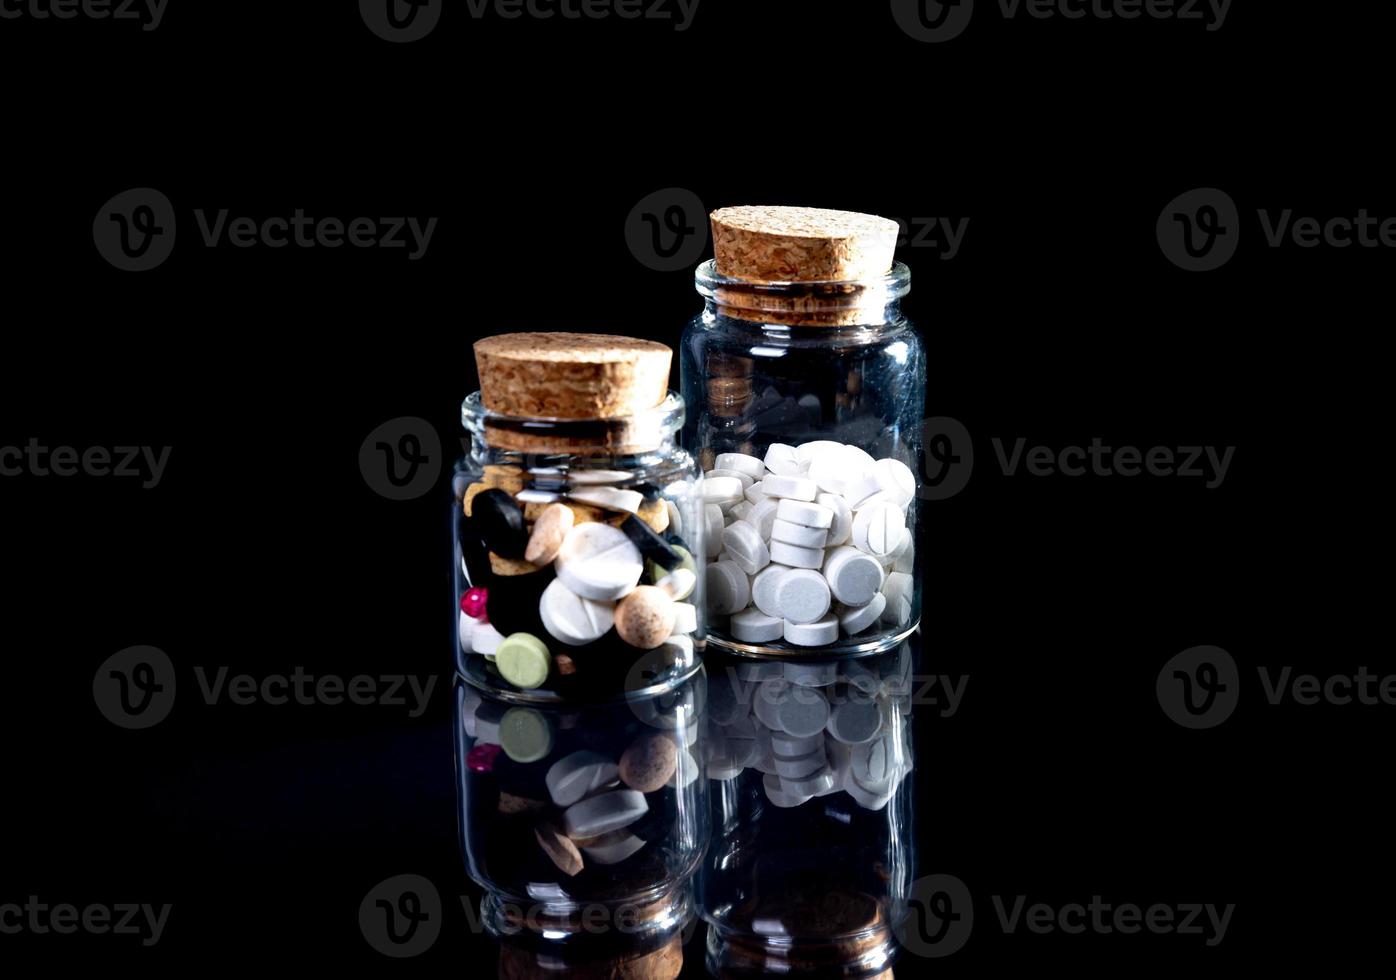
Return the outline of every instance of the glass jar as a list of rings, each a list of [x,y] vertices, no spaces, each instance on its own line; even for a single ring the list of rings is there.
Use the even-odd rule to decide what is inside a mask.
[[[923,342],[899,304],[909,290],[910,271],[898,262],[886,275],[854,281],[768,282],[722,276],[713,259],[698,268],[695,281],[706,307],[686,328],[681,347],[682,388],[689,410],[684,442],[705,470],[709,640],[737,653],[782,656],[815,648],[825,656],[865,655],[895,647],[917,628],[921,603],[921,576],[914,560],[921,516],[918,498],[926,364]],[[794,620],[780,604],[780,581],[791,568],[802,569],[788,599],[800,609]],[[732,529],[739,521],[759,528],[759,539]]]
[[[586,958],[627,957],[660,948],[694,918],[692,881],[708,839],[707,781],[701,778],[702,738],[698,716],[705,683],[701,673],[663,693],[577,707],[560,704],[523,705],[458,679],[455,688],[455,729],[460,829],[468,873],[484,890],[481,920],[492,936]]]
[[[705,769],[710,785],[712,840],[699,879],[699,908],[708,925],[708,970],[717,977],[769,972],[874,977],[891,967],[915,874],[911,723],[915,638],[881,654],[857,659],[761,661],[711,651],[707,658],[708,696],[705,711]]]
[[[469,438],[469,453],[456,464],[453,482],[456,664],[459,673],[478,686],[519,702],[606,699],[621,691],[639,695],[677,685],[696,670],[705,643],[701,605],[704,553],[700,490],[695,460],[675,443],[685,415],[682,400],[673,393],[651,411],[617,419],[558,419],[510,416],[487,410],[478,391],[463,402],[462,421]],[[574,534],[583,529],[597,531],[591,553],[569,551]],[[550,520],[554,539],[541,556],[528,550]],[[584,599],[573,593],[578,575],[602,589]],[[501,649],[515,650],[519,663],[500,664]],[[575,559],[569,571],[563,563],[570,553]]]

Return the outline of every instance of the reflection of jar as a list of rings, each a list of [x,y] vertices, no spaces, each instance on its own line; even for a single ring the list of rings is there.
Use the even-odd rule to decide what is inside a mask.
[[[698,602],[703,564],[703,531],[695,463],[674,440],[685,416],[681,399],[666,390],[672,353],[663,345],[620,337],[558,333],[502,335],[475,345],[482,387],[461,408],[471,447],[455,470],[457,670],[477,685],[529,700],[606,697],[676,684],[695,669],[705,640]]]
[[[910,712],[913,689],[913,639],[893,650],[859,659],[772,662],[709,655],[705,753],[712,808],[712,839],[699,883],[701,913],[708,922],[708,967],[716,976],[771,971],[869,977],[889,967],[897,946],[892,932],[901,919],[914,873]]]
[[[599,955],[625,955],[649,949],[683,927],[692,916],[691,879],[708,840],[707,782],[700,777],[701,736],[697,715],[704,682],[700,675],[659,695],[577,707],[515,704],[463,682],[456,684],[456,747],[462,841],[469,875],[485,889],[481,918],[491,934]]]
[[[799,208],[730,208],[712,214],[715,258],[699,267],[695,281],[707,305],[684,333],[681,354],[683,391],[689,410],[684,442],[705,470],[709,638],[727,648],[759,656],[817,648],[827,655],[865,654],[895,646],[919,623],[921,586],[914,560],[926,363],[922,341],[899,307],[910,286],[908,269],[892,261],[898,225],[873,216]],[[785,599],[778,583],[789,570],[798,570]]]

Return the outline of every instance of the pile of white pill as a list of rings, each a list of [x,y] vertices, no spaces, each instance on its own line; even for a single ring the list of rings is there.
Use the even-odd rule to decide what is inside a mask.
[[[763,459],[740,453],[719,453],[703,481],[706,556],[706,598],[711,627],[721,630],[727,616],[727,633],[736,641],[759,644],[782,640],[797,646],[821,646],[868,631],[880,623],[895,629],[908,625],[912,619],[914,536],[906,515],[916,495],[916,476],[906,464],[894,458],[877,459],[855,446],[820,439],[796,447],[772,443]]]
[[[707,740],[704,749],[706,775],[720,782],[738,777],[747,767],[761,773],[765,796],[776,806],[792,807],[842,791],[865,809],[877,810],[885,806],[911,767],[907,725],[901,719],[910,710],[908,659],[890,658],[885,675],[859,661],[806,664],[773,662],[741,665],[727,675],[709,680]]]

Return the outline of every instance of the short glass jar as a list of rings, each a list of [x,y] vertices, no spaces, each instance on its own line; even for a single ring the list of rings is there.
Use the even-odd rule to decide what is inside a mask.
[[[660,947],[694,918],[692,879],[708,841],[707,781],[701,777],[702,733],[698,716],[705,683],[701,673],[663,693],[583,706],[518,704],[458,679],[455,688],[455,728],[461,838],[469,875],[485,889],[481,921],[492,935],[589,957],[631,957]]]
[[[706,660],[705,754],[712,813],[712,840],[699,877],[700,911],[708,923],[707,966],[714,977],[782,973],[850,977],[876,977],[893,964],[915,874],[911,715],[918,636],[891,650],[859,659],[758,661],[712,650]]]
[[[694,459],[675,442],[685,414],[682,400],[672,392],[655,409],[617,419],[559,419],[511,416],[486,409],[478,391],[462,403],[462,420],[471,448],[455,467],[453,518],[457,671],[475,685],[517,702],[606,699],[620,693],[643,695],[677,685],[697,669],[705,642],[701,609],[703,553],[700,488]],[[544,562],[526,559],[550,508],[562,519]],[[590,554],[556,551],[568,535],[584,527],[596,532]],[[501,670],[499,650],[519,633],[534,640],[516,642],[521,665]],[[627,604],[644,598],[647,617],[626,615]],[[583,599],[566,587],[598,589]]]
[[[709,640],[738,653],[775,656],[816,649],[825,656],[861,656],[895,647],[919,625],[922,584],[915,558],[920,518],[917,473],[921,472],[926,360],[921,336],[900,310],[911,280],[907,267],[897,262],[886,275],[853,281],[770,282],[723,276],[712,259],[697,269],[696,285],[706,308],[686,327],[681,347],[682,388],[689,412],[684,441],[705,472]],[[792,569],[800,570],[783,603],[780,581]],[[759,537],[732,527],[739,522],[759,528]]]

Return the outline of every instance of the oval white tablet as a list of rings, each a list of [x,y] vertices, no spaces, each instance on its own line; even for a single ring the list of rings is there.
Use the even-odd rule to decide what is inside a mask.
[[[818,492],[818,487],[814,480],[799,476],[782,476],[770,474],[762,482],[762,490],[769,497],[790,498],[813,502]]]
[[[756,526],[745,521],[737,521],[725,528],[722,534],[722,542],[728,558],[735,562],[749,575],[754,575],[770,563],[770,554],[767,546]]]
[[[764,475],[765,463],[756,457],[739,453],[722,453],[716,455],[714,462],[716,469],[725,469],[738,471],[743,473],[755,480],[759,479]]]
[[[878,502],[856,511],[852,531],[852,544],[860,550],[879,558],[889,555],[896,550],[901,541],[901,536],[905,528],[905,517],[899,507],[887,502]]]
[[[544,779],[550,796],[556,805],[566,807],[603,788],[618,779],[618,766],[614,761],[592,750],[579,750],[560,759],[549,768]]]
[[[580,801],[567,808],[562,815],[568,836],[572,838],[591,838],[629,825],[645,814],[648,807],[643,793],[629,789],[621,789],[602,793]]]
[[[850,546],[843,546],[829,550],[823,566],[823,574],[835,598],[848,606],[860,606],[868,604],[882,587],[884,580],[884,571],[877,559]]]
[[[568,532],[554,564],[557,577],[579,596],[597,600],[617,600],[634,589],[643,570],[643,561],[638,549],[621,529],[603,523],[588,522],[576,525]]]
[[[745,608],[750,602],[750,584],[745,572],[735,562],[723,560],[709,564],[706,569],[706,595],[708,611],[716,615],[729,615]]]
[[[547,632],[556,640],[570,646],[578,646],[593,642],[610,630],[614,623],[614,604],[608,601],[587,599],[574,592],[558,577],[546,587],[539,600],[539,616]]]
[[[801,475],[807,470],[809,464],[807,459],[801,459],[795,448],[784,444],[774,443],[769,446],[764,459],[764,465],[767,470],[776,475],[788,476]]]
[[[643,495],[637,491],[603,486],[597,486],[584,489],[570,490],[567,495],[571,500],[609,510],[637,513],[644,500]]]
[[[848,480],[841,492],[849,506],[856,511],[864,502],[883,489],[876,473],[869,471],[860,474]]]
[[[822,646],[836,641],[838,637],[839,623],[831,614],[810,624],[798,624],[786,620],[784,630],[784,638],[790,643],[803,646]]]
[[[772,525],[771,540],[809,548],[823,548],[826,542],[828,531],[823,529],[812,527],[807,527],[777,518]]]
[[[812,623],[824,617],[830,608],[831,596],[828,584],[819,572],[808,569],[793,569],[782,578],[777,587],[776,602],[783,620],[798,624]]]
[[[835,517],[835,511],[825,504],[789,498],[780,499],[775,516],[780,520],[810,528],[829,529]]]
[[[847,543],[851,535],[853,516],[852,511],[845,499],[840,494],[822,493],[815,498],[817,503],[830,509],[833,514],[826,545],[835,546]]]
[[[705,477],[702,483],[702,490],[703,498],[706,503],[715,503],[719,505],[735,503],[743,498],[745,489],[740,480],[734,477]]]
[[[782,618],[777,598],[778,587],[785,575],[793,570],[783,565],[769,565],[756,575],[751,584],[752,598],[759,610],[768,616]]]
[[[784,542],[772,541],[769,548],[771,561],[796,568],[818,569],[823,564],[824,556],[824,550],[816,548],[807,548],[789,544]]]
[[[850,637],[863,632],[878,622],[885,608],[887,599],[881,592],[875,594],[870,602],[865,605],[856,607],[843,606],[838,614],[841,629]]]
[[[758,609],[748,609],[732,615],[730,622],[730,633],[737,640],[750,643],[762,643],[781,639],[783,634],[783,619],[767,615]]]

